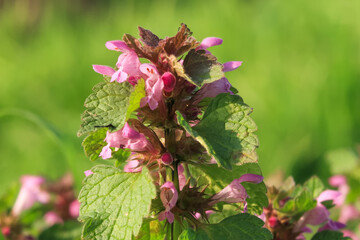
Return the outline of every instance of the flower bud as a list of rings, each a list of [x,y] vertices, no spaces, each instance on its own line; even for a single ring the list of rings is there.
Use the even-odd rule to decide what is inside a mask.
[[[176,79],[174,75],[170,72],[166,72],[161,76],[161,80],[162,79],[164,84],[164,88],[163,88],[165,92],[172,92],[174,90],[176,83]]]
[[[2,234],[6,237],[10,236],[11,232],[11,230],[9,226],[6,226],[1,229]]]
[[[163,164],[168,165],[172,163],[173,162],[173,158],[171,154],[171,153],[166,152],[166,153],[163,154],[161,158]]]
[[[275,228],[277,225],[278,221],[276,217],[275,216],[271,216],[269,219],[269,225],[271,228]]]

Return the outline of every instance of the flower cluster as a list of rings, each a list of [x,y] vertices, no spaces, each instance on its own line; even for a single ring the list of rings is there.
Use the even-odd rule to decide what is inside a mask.
[[[336,190],[325,190],[320,180],[315,177],[312,178],[302,186],[295,186],[293,181],[290,177],[281,187],[269,187],[269,197],[270,203],[268,207],[264,208],[263,214],[259,216],[265,223],[266,227],[273,232],[275,239],[306,239],[304,234],[311,233],[313,228],[318,226],[317,233],[327,230],[336,231],[342,231],[345,237],[350,237],[353,239],[360,239],[352,232],[345,229],[347,223],[351,220],[359,218],[360,213],[354,205],[348,205],[345,201],[350,189],[347,183],[346,177],[342,175],[334,175],[329,180],[329,184],[333,187],[339,188]],[[340,212],[337,222],[331,217],[331,208]]]
[[[33,210],[38,212],[44,217],[41,221],[45,222],[45,226],[49,227],[55,224],[61,224],[67,221],[76,219],[79,215],[80,204],[76,198],[73,188],[73,181],[71,175],[68,174],[56,182],[50,182],[41,176],[25,175],[21,177],[21,186],[15,202],[11,209],[10,213],[0,216],[0,225],[2,233],[7,239],[33,239],[31,236],[24,233],[21,220],[24,213],[31,210],[39,202],[43,207],[38,210]]]

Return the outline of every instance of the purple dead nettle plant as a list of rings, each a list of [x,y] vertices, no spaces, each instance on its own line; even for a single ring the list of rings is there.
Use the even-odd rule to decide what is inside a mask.
[[[206,38],[200,42],[195,39],[186,25],[182,24],[175,36],[161,39],[150,31],[139,27],[139,40],[126,33],[121,40],[108,41],[105,45],[107,49],[121,52],[114,68],[101,65],[93,65],[93,69],[104,76],[104,80],[93,88],[93,92],[85,101],[86,109],[82,116],[82,124],[78,135],[87,135],[83,142],[85,153],[92,161],[101,158],[115,164],[98,165],[85,172],[86,176],[79,198],[81,204],[79,220],[85,223],[82,234],[83,239],[141,239],[145,236],[155,236],[161,239],[207,239],[217,234],[228,239],[234,239],[229,234],[247,238],[249,230],[255,239],[272,239],[270,232],[264,228],[261,220],[251,214],[261,214],[263,207],[267,206],[266,190],[255,150],[258,146],[258,139],[254,132],[258,129],[249,115],[253,110],[246,105],[225,76],[225,72],[232,71],[241,66],[242,62],[235,61],[220,63],[212,53],[210,48],[222,44],[222,39],[213,37]],[[227,214],[222,214],[222,209],[226,209]]]

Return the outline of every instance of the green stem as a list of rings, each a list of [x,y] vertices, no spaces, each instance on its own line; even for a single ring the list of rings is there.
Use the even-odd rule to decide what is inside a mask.
[[[178,169],[179,160],[175,157],[176,146],[175,134],[175,130],[173,126],[173,113],[172,109],[173,105],[173,101],[170,99],[168,100],[171,100],[167,102],[167,109],[168,115],[165,124],[164,133],[165,131],[165,146],[167,151],[172,154],[173,158],[174,158],[172,166],[173,167],[172,176],[172,181],[174,184],[177,191],[180,192],[179,186]],[[171,224],[170,229],[170,239],[173,240],[177,240],[181,230],[179,230],[179,224],[175,221]]]

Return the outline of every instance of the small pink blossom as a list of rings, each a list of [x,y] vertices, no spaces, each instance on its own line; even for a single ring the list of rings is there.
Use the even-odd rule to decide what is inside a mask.
[[[141,76],[141,72],[139,69],[141,63],[135,51],[134,51],[127,46],[125,42],[121,41],[109,41],[105,44],[108,49],[123,52],[119,57],[116,65],[118,69],[116,70],[110,67],[102,65],[92,65],[95,72],[108,76],[112,76],[110,82],[116,81],[120,83],[127,80],[134,85]]]
[[[204,39],[203,39],[200,45],[200,46],[197,47],[196,50],[204,50],[210,47],[214,46],[221,45],[223,41],[221,38],[212,37],[208,37]]]
[[[80,202],[77,200],[75,200],[71,202],[69,206],[69,212],[71,217],[76,218],[79,216],[80,206]]]
[[[229,61],[231,62],[227,62],[223,64],[223,72],[227,72],[232,71],[236,69],[242,65],[242,61]]]
[[[139,69],[141,63],[135,51],[128,47],[126,43],[122,41],[114,40],[116,41],[108,41],[105,45],[109,50],[113,50],[122,52],[124,53],[120,55],[116,64],[119,69],[122,68],[122,71],[129,75],[130,76],[137,78],[141,75],[141,71]]]
[[[51,226],[55,224],[58,224],[63,223],[63,219],[55,212],[54,211],[50,211],[48,212],[44,215],[45,223],[46,221],[47,225]]]
[[[360,240],[360,239],[355,233],[348,230],[343,230],[344,237],[349,237],[353,240]]]
[[[173,158],[171,154],[172,153],[167,152],[163,154],[161,158],[163,164],[168,165],[172,163],[173,162]]]
[[[149,143],[144,134],[138,132],[130,127],[128,123],[125,123],[124,128],[116,132],[112,133],[108,131],[106,137],[104,141],[108,143],[102,150],[99,156],[100,156],[104,159],[112,158],[111,157],[111,151],[110,147],[117,148],[127,148],[135,152],[140,152],[142,151],[151,150],[152,148],[151,144]]]
[[[174,221],[174,215],[171,211],[172,208],[174,208],[178,199],[178,193],[173,183],[168,181],[169,182],[164,183],[160,188],[161,192],[160,193],[160,198],[165,208],[165,210],[160,213],[159,216],[159,220],[162,221],[166,219],[167,219],[170,224]]]
[[[239,178],[234,180],[226,187],[218,193],[213,196],[211,201],[210,204],[211,205],[215,204],[219,202],[234,203],[246,203],[246,199],[248,198],[248,195],[245,189],[241,184],[243,182],[250,182],[258,184],[258,183],[262,182],[263,178],[262,176],[254,174],[244,174]]]
[[[180,165],[179,163],[178,167],[178,171],[179,187],[181,191],[186,184],[187,180],[185,175],[184,174],[184,168],[181,163]]]
[[[28,209],[32,207],[36,202],[44,203],[48,203],[50,199],[50,194],[41,188],[42,184],[44,184],[45,180],[44,178],[37,176],[26,175],[22,177],[21,176],[21,181],[22,185],[19,193],[15,203],[12,210],[12,214],[16,216],[19,216],[23,211]]]
[[[350,220],[355,219],[356,219],[360,218],[360,213],[355,206],[351,205],[346,205],[341,208],[341,210],[339,220],[339,222],[346,223]]]
[[[6,227],[2,227],[1,230],[2,234],[6,237],[10,236],[11,232],[11,228],[8,226],[4,226]]]
[[[90,170],[86,170],[85,172],[84,170],[84,173],[86,177],[94,173]]]
[[[145,84],[146,86],[146,90],[147,96],[142,99],[141,102],[141,107],[146,106],[144,105],[148,104],[151,110],[155,110],[158,106],[159,102],[162,101],[164,83],[161,79],[155,66],[151,64],[145,64],[147,63],[140,65],[140,71],[147,76]]]
[[[131,173],[137,172],[141,172],[142,168],[141,163],[137,160],[132,160],[128,162],[124,167],[124,172],[133,172]]]
[[[121,83],[127,80],[128,76],[128,74],[124,72],[123,73],[123,68],[121,67],[117,70],[115,70],[110,67],[102,65],[93,65],[93,68],[95,72],[108,76],[111,76],[111,78],[110,82],[112,82],[116,81],[120,83]]]
[[[194,103],[197,104],[202,100],[205,98],[213,98],[222,93],[231,93],[229,94],[233,95],[233,92],[230,90],[231,86],[231,85],[227,79],[225,77],[211,83],[205,84],[204,84],[201,89],[197,92],[194,98],[195,99]]]
[[[162,80],[164,84],[164,91],[167,92],[172,92],[175,87],[176,83],[176,79],[174,75],[170,72],[165,72],[161,77]]]
[[[208,218],[210,215],[216,213],[212,210],[206,210],[205,213]],[[201,214],[198,212],[194,214],[194,216],[196,219],[200,219],[201,218]]]
[[[295,225],[294,228],[294,232],[301,232],[304,227],[306,227],[307,224],[316,226],[325,222],[329,223],[328,227],[336,226],[340,226],[335,222],[333,222],[330,218],[330,213],[328,209],[323,205],[320,203],[322,202],[330,200],[334,201],[335,200],[342,195],[341,194],[341,193],[337,191],[331,190],[324,190],[317,198],[317,206],[304,214],[298,221]]]
[[[333,202],[336,206],[340,206],[344,204],[346,198],[348,193],[349,193],[350,188],[347,183],[346,177],[342,175],[336,175],[329,178],[329,184],[334,187],[338,187],[338,190],[341,194],[342,195],[333,201]]]

